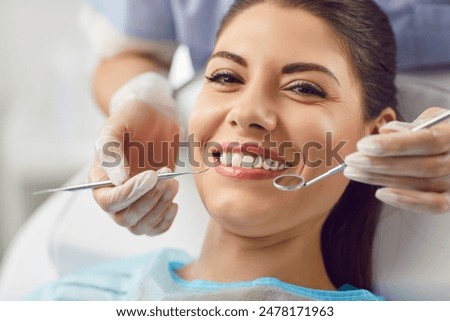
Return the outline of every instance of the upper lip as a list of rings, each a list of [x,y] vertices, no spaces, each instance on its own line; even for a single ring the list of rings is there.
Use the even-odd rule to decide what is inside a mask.
[[[278,150],[280,150],[276,147],[267,148],[256,142],[246,142],[242,143],[234,142],[224,142],[219,145],[214,146],[213,152],[219,152],[221,155],[224,151],[227,152],[234,153],[238,152],[244,155],[257,155],[264,159],[271,158],[273,161],[277,161],[285,163],[290,163],[283,158],[283,157],[279,155]]]

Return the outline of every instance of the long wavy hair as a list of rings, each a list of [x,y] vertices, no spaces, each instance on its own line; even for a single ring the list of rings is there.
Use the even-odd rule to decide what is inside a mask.
[[[385,13],[371,0],[236,0],[224,18],[218,33],[217,38],[233,18],[243,11],[255,5],[263,3],[269,3],[288,8],[296,8],[304,10],[324,20],[332,27],[353,65],[353,71],[362,89],[363,106],[365,120],[375,119],[388,106],[393,108],[397,107],[395,81],[396,69],[396,45],[391,26]],[[337,287],[347,283],[360,288],[372,289],[372,249],[375,232],[380,210],[380,203],[374,196],[376,187],[351,181],[338,202],[333,208],[322,227],[321,238],[321,248],[328,275],[333,283]]]

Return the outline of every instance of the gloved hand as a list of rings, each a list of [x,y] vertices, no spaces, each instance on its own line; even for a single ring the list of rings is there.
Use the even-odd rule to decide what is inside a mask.
[[[136,175],[127,180],[124,184],[113,187],[107,187],[95,189],[93,193],[96,200],[103,210],[111,214],[116,223],[126,228],[133,233],[139,235],[158,235],[168,230],[173,222],[178,209],[178,205],[173,200],[178,190],[178,183],[175,179],[163,180],[158,181],[156,172],[152,170],[147,170]],[[106,174],[96,162],[91,171],[91,180],[94,181],[106,179]],[[169,168],[163,168],[157,172],[170,172]]]
[[[96,157],[95,162],[90,172],[90,181],[111,180],[115,186],[95,189],[93,193],[96,201],[102,209],[111,214],[113,218],[118,224],[127,228],[133,233],[138,234],[156,235],[166,231],[172,223],[177,211],[177,205],[172,202],[178,190],[178,183],[175,179],[157,181],[156,169],[165,166],[174,167],[175,156],[178,146],[176,141],[173,145],[174,135],[180,131],[177,119],[173,113],[175,109],[175,103],[171,95],[170,89],[161,76],[153,73],[148,73],[137,77],[120,89],[111,101],[110,116],[101,130],[95,145],[96,149]],[[170,148],[162,148],[162,144],[166,144]],[[168,167],[162,171],[171,171]]]
[[[133,176],[145,170],[159,168],[166,166],[174,167],[174,161],[177,150],[177,141],[175,145],[169,146],[174,139],[174,133],[179,133],[180,129],[177,121],[170,118],[142,102],[136,101],[132,101],[127,103],[126,107],[111,115],[101,129],[99,136],[95,144],[96,156],[96,160],[115,185],[119,185],[126,181],[130,176]],[[162,144],[166,144],[168,148],[161,148]]]
[[[177,212],[177,204],[172,202],[178,190],[178,183],[175,179],[157,181],[156,172],[148,169],[149,165],[143,167],[139,166],[139,153],[135,147],[128,151],[129,146],[123,147],[123,136],[126,131],[133,137],[133,141],[144,143],[148,141],[164,140],[164,136],[168,138],[172,136],[172,132],[178,128],[176,124],[163,115],[138,102],[134,102],[121,111],[111,116],[103,127],[96,143],[96,160],[90,172],[90,181],[98,181],[110,179],[118,186],[95,189],[93,193],[95,199],[102,209],[111,214],[116,223],[129,229],[132,233],[137,234],[157,235],[167,230],[172,223]],[[113,148],[109,150],[122,158],[119,165],[113,167],[101,166],[104,161],[111,164],[111,160],[103,152],[104,145],[113,142],[119,144],[121,148]],[[151,156],[153,151],[146,146],[145,153]],[[167,167],[161,171],[171,171]],[[126,159],[130,159],[129,166],[125,166],[129,163]]]
[[[357,145],[357,152],[347,156],[345,161],[348,166],[343,173],[349,179],[369,184],[385,186],[377,190],[376,197],[383,202],[393,206],[417,212],[438,213],[445,213],[450,212],[450,122],[448,121],[411,133],[409,130],[421,123],[445,111],[445,109],[435,107],[425,110],[413,123],[391,122],[380,128],[380,134],[366,137],[360,140]]]

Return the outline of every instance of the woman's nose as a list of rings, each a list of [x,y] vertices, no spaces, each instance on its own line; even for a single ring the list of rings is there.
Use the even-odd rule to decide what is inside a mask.
[[[253,90],[248,89],[237,101],[233,102],[234,105],[227,115],[227,123],[243,131],[255,131],[273,132],[277,125],[277,119],[276,108],[273,106],[274,104],[268,96],[262,91]]]

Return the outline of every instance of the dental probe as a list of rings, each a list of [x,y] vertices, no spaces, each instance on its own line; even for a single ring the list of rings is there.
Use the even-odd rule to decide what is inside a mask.
[[[50,193],[64,191],[76,191],[86,189],[93,189],[97,188],[110,186],[114,186],[111,180],[106,180],[108,181],[103,181],[86,183],[68,186],[57,188],[47,189],[34,192],[32,195],[37,195],[46,193]],[[209,168],[199,171],[195,172],[191,171],[181,172],[159,173],[157,174],[158,180],[163,180],[185,175],[202,173],[208,170]]]
[[[283,174],[278,176],[273,179],[273,183],[274,187],[282,191],[291,191],[310,186],[323,179],[341,172],[348,166],[344,163],[342,163],[323,174],[316,177],[307,182],[305,180],[302,176],[295,174]],[[445,120],[450,118],[450,110],[449,110],[438,115],[423,123],[416,126],[409,131],[416,132],[424,128],[428,128]],[[284,178],[293,178],[298,180],[298,183],[293,185],[282,185],[279,181]]]

